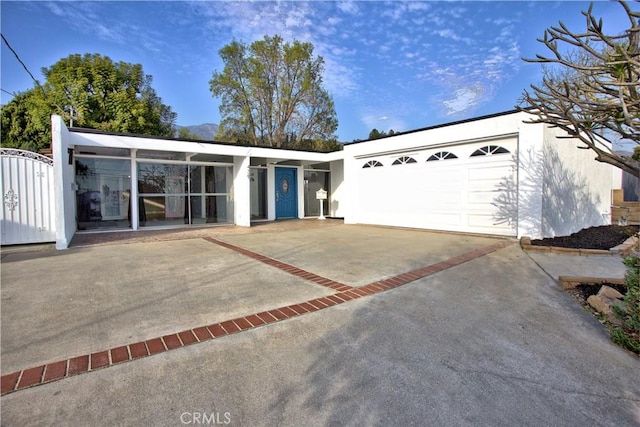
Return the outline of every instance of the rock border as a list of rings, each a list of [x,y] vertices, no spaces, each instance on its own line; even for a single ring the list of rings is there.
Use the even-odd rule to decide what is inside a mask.
[[[621,321],[612,313],[611,305],[623,305],[622,296],[618,291],[606,285],[612,284],[615,285],[626,285],[625,279],[613,278],[605,278],[582,276],[560,276],[558,280],[564,292],[573,289],[580,284],[601,285],[597,294],[589,296],[587,300],[587,305],[606,320],[613,325],[621,326]],[[610,335],[611,330],[607,327]]]
[[[576,287],[577,285],[586,283],[595,285],[600,284],[606,284],[608,283],[618,285],[625,285],[625,279],[617,278],[605,278],[585,276],[559,276],[558,281],[564,290],[572,289]]]
[[[619,255],[625,255],[631,252],[639,243],[639,237],[636,235],[630,237],[621,244],[608,250],[588,249],[580,249],[549,246],[532,245],[530,237],[526,236],[521,237],[520,242],[521,248],[526,251],[549,252],[576,255],[608,255],[612,256]]]

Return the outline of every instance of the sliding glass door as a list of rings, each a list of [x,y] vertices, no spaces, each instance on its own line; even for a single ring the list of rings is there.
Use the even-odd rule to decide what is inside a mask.
[[[219,223],[228,223],[233,221],[233,203],[231,198],[233,177],[232,166],[214,166],[139,162],[138,168],[139,214],[141,227],[150,226]]]

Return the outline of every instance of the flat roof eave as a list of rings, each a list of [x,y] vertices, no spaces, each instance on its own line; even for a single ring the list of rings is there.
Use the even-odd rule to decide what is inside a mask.
[[[126,134],[110,133],[88,129],[70,128],[71,144],[88,146],[133,149],[153,150],[160,151],[199,153],[246,157],[262,157],[276,159],[327,162],[344,159],[344,151],[322,152],[296,150],[236,144],[185,140]]]

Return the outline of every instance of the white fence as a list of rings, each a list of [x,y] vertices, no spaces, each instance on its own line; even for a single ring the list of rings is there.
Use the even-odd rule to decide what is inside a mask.
[[[22,150],[0,148],[3,204],[1,212],[1,244],[5,245],[48,242],[56,241],[55,222],[53,160],[49,158],[36,153]]]

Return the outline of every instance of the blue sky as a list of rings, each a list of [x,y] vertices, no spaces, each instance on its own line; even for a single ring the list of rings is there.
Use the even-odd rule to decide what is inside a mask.
[[[224,67],[217,52],[234,39],[247,43],[277,33],[287,40],[310,41],[325,61],[324,85],[334,98],[339,123],[337,134],[340,141],[346,142],[367,137],[371,129],[405,131],[512,109],[526,87],[540,80],[540,66],[523,62],[520,58],[546,52],[536,38],[542,37],[544,30],[562,20],[571,30],[585,29],[585,21],[580,12],[588,7],[589,2],[526,2],[312,1],[246,2],[206,1],[184,2],[178,1],[20,2],[3,0],[0,4],[2,33],[36,77],[43,80],[40,70],[71,54],[96,53],[108,56],[113,60],[142,64],[145,73],[153,76],[153,85],[159,96],[178,113],[177,125],[219,123],[218,101],[212,97],[208,84],[213,72]],[[3,43],[1,53],[1,89],[16,93],[33,87],[33,81]],[[595,2],[594,13],[603,18],[606,33],[618,33],[629,27],[622,7],[614,2]],[[4,105],[12,97],[2,91],[1,101]]]

